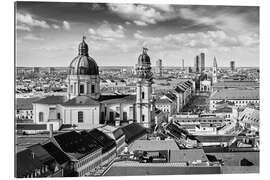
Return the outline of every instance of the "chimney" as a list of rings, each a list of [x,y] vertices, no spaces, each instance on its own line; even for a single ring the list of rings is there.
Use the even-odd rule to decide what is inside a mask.
[[[53,124],[49,124],[49,137],[52,138],[53,136]]]

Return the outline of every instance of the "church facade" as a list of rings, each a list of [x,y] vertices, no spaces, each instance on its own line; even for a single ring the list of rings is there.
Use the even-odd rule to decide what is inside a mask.
[[[71,61],[67,78],[67,83],[68,87],[66,96],[48,96],[37,101],[33,102],[33,118],[35,123],[40,124],[53,124],[53,129],[58,130],[62,124],[68,124],[77,125],[79,124],[92,125],[109,124],[118,126],[127,123],[137,122],[147,128],[154,127],[155,111],[152,99],[152,78],[150,58],[147,54],[145,48],[140,56],[139,56],[136,70],[137,74],[137,92],[136,96],[132,95],[102,95],[100,91],[100,85],[99,68],[95,60],[88,55],[88,47],[84,37],[78,48],[78,55]]]

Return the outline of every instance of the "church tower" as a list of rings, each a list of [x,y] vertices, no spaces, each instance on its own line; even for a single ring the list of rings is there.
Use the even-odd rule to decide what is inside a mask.
[[[153,107],[152,102],[152,77],[153,75],[151,71],[151,65],[150,58],[147,53],[148,48],[143,48],[143,52],[142,53],[138,58],[138,63],[136,66],[136,70],[137,82],[136,86],[137,90],[136,95],[136,121],[142,125],[147,128],[151,128],[153,124],[152,111],[151,111]]]
[[[85,41],[85,37],[83,37],[82,41],[79,45],[78,50],[78,56],[75,57],[70,64],[67,79],[68,88],[67,93],[67,99],[71,99],[77,96],[86,96],[90,97],[94,99],[98,99],[100,96],[100,88],[99,69],[94,59],[89,56],[88,51],[88,46],[86,42]]]
[[[218,83],[217,82],[217,64],[216,57],[214,57],[212,71],[212,84]]]

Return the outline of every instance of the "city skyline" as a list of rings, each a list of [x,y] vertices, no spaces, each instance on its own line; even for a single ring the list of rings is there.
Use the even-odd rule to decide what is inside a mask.
[[[70,61],[76,56],[78,52],[77,47],[84,35],[89,46],[89,55],[94,58],[100,66],[114,66],[116,61],[120,66],[134,66],[141,51],[143,46],[149,47],[149,53],[153,65],[157,59],[162,59],[164,66],[181,66],[183,58],[185,61],[185,66],[193,66],[195,56],[201,52],[205,52],[205,67],[211,67],[215,55],[219,66],[225,66],[229,67],[229,61],[236,61],[236,67],[246,67],[259,66],[259,7],[231,6],[171,5],[165,4],[161,5],[155,4],[150,5],[140,4],[112,4],[78,3],[48,3],[18,2],[16,12],[16,45],[17,49],[16,54],[17,66],[54,66],[66,67]]]

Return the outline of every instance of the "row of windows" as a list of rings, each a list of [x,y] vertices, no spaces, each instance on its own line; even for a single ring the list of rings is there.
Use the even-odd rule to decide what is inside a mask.
[[[232,101],[237,104],[237,103],[241,103],[239,104],[244,103],[242,104],[247,103],[259,103],[259,100],[234,100],[236,101]],[[213,101],[213,103],[217,103],[221,101]]]

